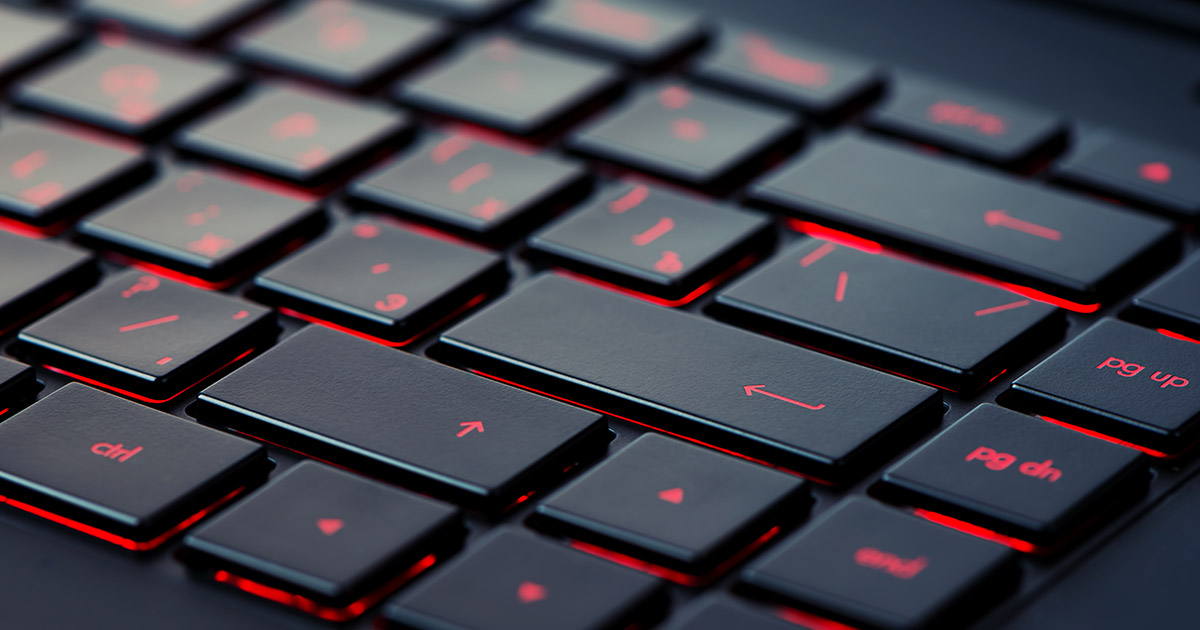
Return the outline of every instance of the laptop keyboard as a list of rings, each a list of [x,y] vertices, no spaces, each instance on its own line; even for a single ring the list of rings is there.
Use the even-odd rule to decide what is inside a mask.
[[[0,8],[0,251],[0,515],[2,555],[32,568],[50,557],[85,580],[151,580],[149,624],[239,627],[380,627],[417,630],[886,629],[992,626],[1180,484],[1200,431],[1200,317],[1192,236],[1179,223],[1200,216],[1200,156],[1113,130],[1079,130],[1071,116],[951,83],[896,81],[881,60],[710,19],[692,10],[614,0],[421,0],[417,1],[83,0],[72,8]],[[21,557],[25,536],[58,543],[50,556]]]

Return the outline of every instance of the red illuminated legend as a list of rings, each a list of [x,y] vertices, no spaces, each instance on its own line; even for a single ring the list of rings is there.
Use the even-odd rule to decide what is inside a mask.
[[[819,410],[824,408],[825,404],[814,405],[802,402],[783,396],[765,390],[766,385],[745,385],[744,389],[746,396],[752,396],[755,394],[762,394],[778,400],[802,407],[811,410]]]
[[[527,604],[538,602],[546,598],[548,593],[546,587],[540,584],[529,581],[524,581],[518,587],[517,592],[517,596],[520,601]]]
[[[1172,172],[1171,168],[1166,164],[1162,162],[1152,162],[1143,164],[1138,169],[1139,176],[1143,179],[1158,184],[1165,184],[1171,180]]]

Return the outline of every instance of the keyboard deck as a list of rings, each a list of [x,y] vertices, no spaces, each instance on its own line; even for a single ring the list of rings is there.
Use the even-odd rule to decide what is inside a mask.
[[[1200,270],[1192,224],[1200,214],[1200,153],[965,85],[900,76],[882,59],[673,7],[602,0],[348,2],[82,0],[76,7],[0,8],[0,334],[0,555],[20,570],[0,569],[0,592],[23,594],[12,627],[102,626],[88,601],[136,611],[145,627],[177,627],[648,630],[999,627],[1192,477],[1200,431]]]

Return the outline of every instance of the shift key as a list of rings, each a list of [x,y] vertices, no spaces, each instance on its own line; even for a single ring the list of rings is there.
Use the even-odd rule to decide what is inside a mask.
[[[839,483],[861,473],[865,467],[902,448],[909,439],[941,418],[943,398],[938,390],[820,354],[556,276],[542,276],[442,335],[440,351],[448,358],[500,378],[704,442],[796,471]]]
[[[1111,298],[1147,279],[1178,256],[1180,236],[1169,222],[1039,186],[1005,175],[986,172],[965,163],[926,155],[878,141],[847,136],[764,178],[750,191],[754,201],[832,227],[876,239],[888,245],[1088,305]]]

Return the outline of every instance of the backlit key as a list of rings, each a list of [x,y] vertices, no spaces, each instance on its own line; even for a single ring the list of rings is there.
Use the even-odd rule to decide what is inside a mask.
[[[797,244],[720,293],[712,309],[726,318],[872,365],[950,388],[972,390],[1047,348],[1066,329],[1062,313],[1053,307],[978,282],[913,263],[812,239]]]
[[[612,186],[576,212],[550,225],[530,238],[529,247],[563,265],[663,299],[681,300],[771,241],[770,219],[735,209],[720,207],[642,184],[629,183]]]
[[[1012,408],[1081,426],[1152,449],[1170,454],[1178,453],[1197,440],[1200,423],[1200,344],[1176,339],[1117,320],[1104,319],[1015,381],[1000,399],[1001,403]]]
[[[761,98],[769,99],[785,106],[801,108],[815,115],[826,116],[838,113],[879,91],[883,71],[874,63],[843,53],[781,35],[740,27],[724,27],[721,32],[716,47],[693,68],[692,75],[696,80]]]
[[[1018,570],[1009,549],[863,499],[851,498],[838,505],[751,566],[742,576],[744,586],[771,598],[817,610],[839,621],[889,630],[915,630],[929,628],[960,628],[1013,588]]]
[[[578,198],[586,187],[586,174],[580,166],[546,156],[525,155],[456,134],[452,135],[433,135],[409,155],[355,182],[349,189],[352,198],[370,205],[436,222],[455,229],[492,237],[504,236]]]
[[[1154,327],[1159,327],[1200,340],[1200,293],[1194,289],[1200,285],[1200,256],[1193,255],[1177,268],[1154,283],[1134,297],[1129,315],[1130,319]]]
[[[48,128],[25,123],[9,122],[0,129],[0,212],[36,225],[45,226],[73,214],[94,209],[126,190],[149,175],[150,168],[143,156],[132,150],[94,143]]]
[[[989,95],[937,85],[920,85],[905,83],[881,107],[873,112],[867,121],[875,128],[1005,166],[1020,166],[1035,155],[1062,141],[1065,132],[1061,117],[1034,107]]]
[[[486,21],[500,14],[528,1],[529,0],[382,0],[383,4],[406,8],[413,8],[451,18],[457,21],[466,22],[479,22]]]
[[[130,44],[120,47],[95,46],[86,52],[25,81],[15,95],[20,105],[105,128],[123,134],[144,137],[154,137],[229,95],[239,83],[239,78],[231,67],[174,53],[161,48]]]
[[[73,382],[0,424],[0,502],[137,552],[152,549],[264,478],[271,465],[264,447]]]
[[[363,161],[386,148],[392,148],[402,141],[410,129],[410,118],[404,113],[287,87],[261,88],[252,96],[184,131],[177,139],[177,145],[185,151],[229,163],[303,185],[316,185]]]
[[[113,20],[130,29],[155,36],[194,42],[210,39],[273,4],[277,0],[81,0],[80,9],[85,17],[96,21]]]
[[[908,436],[942,416],[941,394],[937,390],[697,317],[548,274],[530,282],[442,335],[438,351],[472,368],[534,388],[791,469],[841,481],[860,473],[867,463],[905,443]]]
[[[1107,132],[1097,132],[1083,138],[1079,144],[1053,171],[1056,179],[1077,187],[1118,198],[1123,201],[1192,220],[1200,218],[1200,155],[1162,146]]]
[[[580,410],[417,357],[318,326],[309,326],[203,392],[192,413],[201,421],[224,426],[356,470],[485,511],[497,512],[521,500],[522,496],[560,480],[565,469],[598,456],[612,437],[600,415]]]
[[[370,2],[347,0],[317,0],[261,26],[242,36],[235,50],[239,57],[262,67],[316,79],[351,89],[362,88],[394,70],[414,61],[443,42],[448,34],[447,30],[434,19],[380,7]]]
[[[1178,234],[1168,222],[1077,197],[879,141],[850,136],[841,138],[770,174],[752,187],[751,198],[760,203],[785,210],[827,226],[857,233],[893,246],[966,267],[1077,302],[1083,311],[1096,308],[1087,304],[1107,299],[1164,266],[1178,254]]]
[[[520,135],[535,135],[571,117],[592,102],[608,94],[616,88],[619,78],[617,67],[541,46],[502,37],[494,37],[475,42],[447,59],[397,85],[396,97],[412,106],[476,122]]]
[[[660,617],[666,605],[666,592],[660,580],[575,551],[522,531],[502,528],[449,564],[392,600],[383,612],[393,628],[456,630],[622,630],[641,626]]]
[[[37,14],[0,6],[0,83],[65,49],[75,38],[72,28],[67,22]]]
[[[752,628],[756,630],[796,630],[797,625],[784,620],[783,615],[773,615],[766,610],[755,608],[726,595],[710,595],[689,603],[673,615],[670,621],[663,626],[661,630],[728,630],[736,628]]]
[[[457,509],[408,492],[311,461],[304,461],[186,537],[182,556],[189,564],[212,572],[214,580],[277,601],[271,594],[290,594],[292,606],[330,621],[354,619],[392,591],[446,557],[460,545],[466,531]]]
[[[404,345],[442,320],[478,303],[484,296],[499,291],[508,276],[503,259],[491,253],[427,237],[394,226],[364,221],[341,227],[337,232],[268,269],[255,279],[255,286],[270,300],[327,323],[363,333],[387,345]]]
[[[643,90],[597,122],[585,127],[571,138],[570,147],[578,152],[690,184],[707,187],[718,187],[731,183],[741,172],[761,164],[763,160],[795,139],[799,122],[788,112],[725,96],[703,88],[694,88],[676,83],[662,83]]]
[[[919,506],[976,524],[1035,545],[1055,545],[1102,514],[1111,514],[1116,507],[1124,507],[1137,493],[1145,490],[1149,478],[1142,453],[989,404],[981,405],[885,473],[881,492],[893,500]]]
[[[146,402],[164,402],[239,359],[273,341],[277,331],[271,311],[227,295],[197,289],[134,270],[115,275],[90,292],[22,330],[19,335],[24,350],[36,360],[77,379],[122,393]]]
[[[33,368],[4,357],[0,357],[0,420],[6,417],[24,403],[32,401],[33,397],[42,389],[42,385],[37,379]]]
[[[656,434],[647,434],[538,505],[536,517],[539,528],[632,555],[696,576],[712,572],[775,528],[799,520],[810,501],[806,485],[798,478],[742,460]]]
[[[11,328],[42,312],[93,282],[97,275],[97,270],[91,255],[85,251],[59,243],[32,240],[7,233],[0,232],[0,291],[0,331],[6,332]]]
[[[680,8],[619,0],[548,0],[524,17],[523,26],[536,36],[567,45],[613,57],[621,61],[641,66],[655,66],[696,47],[706,35],[707,27],[701,13]]]
[[[80,233],[124,253],[212,282],[220,282],[253,268],[261,260],[302,235],[313,232],[323,220],[321,210],[312,204],[246,186],[201,169],[172,169],[164,174],[157,184],[93,216],[79,226]]]

